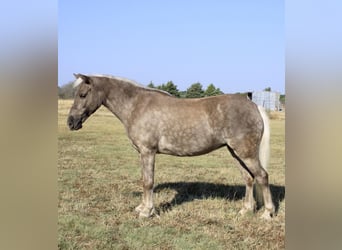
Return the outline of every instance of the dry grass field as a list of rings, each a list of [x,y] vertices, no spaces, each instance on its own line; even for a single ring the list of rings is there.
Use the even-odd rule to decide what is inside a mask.
[[[134,211],[135,207],[140,204],[142,189],[138,154],[131,146],[123,127],[117,118],[103,107],[87,120],[81,130],[73,132],[66,127],[67,114],[73,101],[61,100],[58,103],[58,181],[59,191],[58,214],[58,237],[59,249],[284,249],[285,231],[285,119],[283,115],[271,114],[271,126],[271,157],[269,167],[271,189],[277,209],[277,215],[270,223],[259,218],[263,210],[242,217],[237,214],[242,205],[244,194],[244,184],[235,160],[231,156],[225,147],[206,155],[195,157],[177,157],[162,155],[157,155],[155,173],[155,204],[158,215],[148,219],[140,219]]]

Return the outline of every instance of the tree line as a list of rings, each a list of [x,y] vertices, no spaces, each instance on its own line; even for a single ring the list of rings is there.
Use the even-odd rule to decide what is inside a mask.
[[[169,93],[174,96],[182,98],[197,98],[211,96],[220,95],[224,93],[220,90],[221,89],[215,87],[213,84],[209,84],[209,85],[204,91],[202,84],[198,82],[191,85],[186,91],[182,91],[178,90],[178,87],[172,81],[168,81],[167,83],[156,86],[151,82],[146,86],[148,87],[158,89],[165,91]]]
[[[198,82],[197,82],[193,84],[185,91],[180,91],[177,86],[176,84],[175,84],[171,81],[169,81],[160,85],[155,85],[152,81],[146,86],[148,87],[157,89],[165,91],[176,97],[183,98],[197,98],[210,96],[214,96],[224,94],[220,89],[221,88],[216,88],[212,83],[208,85],[209,86],[205,89],[204,89],[202,84]],[[71,83],[66,84],[61,87],[58,87],[58,94],[59,98],[64,99],[71,99],[73,98],[75,93],[75,89],[73,87],[73,82],[69,82]]]

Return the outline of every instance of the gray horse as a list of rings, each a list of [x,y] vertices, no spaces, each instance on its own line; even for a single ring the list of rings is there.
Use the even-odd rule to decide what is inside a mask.
[[[135,82],[127,79],[111,76],[74,74],[76,78],[75,84],[78,88],[67,121],[69,128],[74,131],[82,128],[82,123],[102,105],[109,109],[123,124],[134,147],[140,154],[143,182],[143,195],[142,202],[136,209],[140,217],[149,217],[154,213],[153,196],[155,154],[166,154],[178,156],[193,156],[205,154],[221,147],[226,146],[231,154],[238,160],[240,169],[246,184],[245,200],[239,214],[244,214],[249,211],[254,211],[253,185],[254,181],[260,186],[259,191],[264,200],[265,210],[261,217],[268,219],[274,215],[275,209],[273,204],[266,170],[269,152],[269,126],[267,116],[263,108],[259,107],[242,95],[224,95],[212,97],[193,99],[182,99],[174,97],[166,92],[141,86]]]

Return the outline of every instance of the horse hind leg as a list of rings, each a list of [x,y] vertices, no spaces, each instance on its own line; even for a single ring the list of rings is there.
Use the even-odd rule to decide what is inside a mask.
[[[252,176],[244,169],[241,167],[240,166],[240,171],[245,181],[246,187],[245,194],[245,198],[243,203],[243,207],[239,212],[239,214],[243,215],[249,212],[254,212],[255,206],[253,195],[253,184],[254,180]]]
[[[261,190],[264,201],[265,210],[261,217],[265,219],[269,219],[274,216],[275,212],[275,207],[273,203],[270,189],[268,181],[268,174],[261,166],[260,169],[261,170],[257,176],[256,174],[256,181],[259,186]]]
[[[255,191],[261,191],[262,194],[255,194],[258,196],[262,196],[264,201],[265,208],[265,212],[263,213],[262,218],[266,219],[270,219],[274,215],[275,209],[273,204],[270,190],[268,182],[268,173],[261,167],[259,159],[257,156],[253,157],[247,156],[249,154],[245,154],[237,152],[228,146],[228,148],[232,155],[239,161],[240,165],[240,170],[244,178],[246,185],[246,193],[244,203],[242,208],[239,213],[244,215],[246,212],[254,210],[253,186],[253,182],[256,181],[256,184],[261,187]]]
[[[268,174],[265,169],[261,167],[258,157],[250,159],[252,158],[243,159],[243,161],[245,165],[254,177],[255,180],[257,185],[259,185],[259,186],[256,190],[257,192],[261,192],[263,194],[256,194],[258,198],[258,196],[262,196],[264,202],[265,210],[261,217],[265,219],[269,219],[273,216],[275,212],[275,208],[273,203],[268,180]]]

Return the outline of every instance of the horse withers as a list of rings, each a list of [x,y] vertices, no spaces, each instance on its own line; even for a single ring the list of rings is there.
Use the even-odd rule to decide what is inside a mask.
[[[249,211],[254,211],[253,185],[254,181],[260,186],[260,193],[263,198],[265,210],[261,217],[268,219],[274,215],[275,209],[272,199],[268,181],[268,174],[266,170],[269,152],[269,136],[270,132],[267,115],[264,110],[242,95],[223,95],[212,97],[192,99],[183,99],[174,97],[166,92],[141,86],[135,82],[124,78],[102,75],[92,75],[74,74],[76,78],[74,85],[77,89],[73,104],[70,110],[67,122],[70,130],[79,130],[86,119],[102,105],[108,108],[123,124],[127,132],[128,137],[140,155],[143,183],[143,193],[142,202],[136,209],[140,217],[149,217],[154,213],[153,194],[155,154],[166,154],[178,156],[193,156],[205,154],[221,147],[226,146],[231,154],[238,160],[240,170],[245,181],[246,187],[245,197],[242,208],[239,213],[244,214]]]

